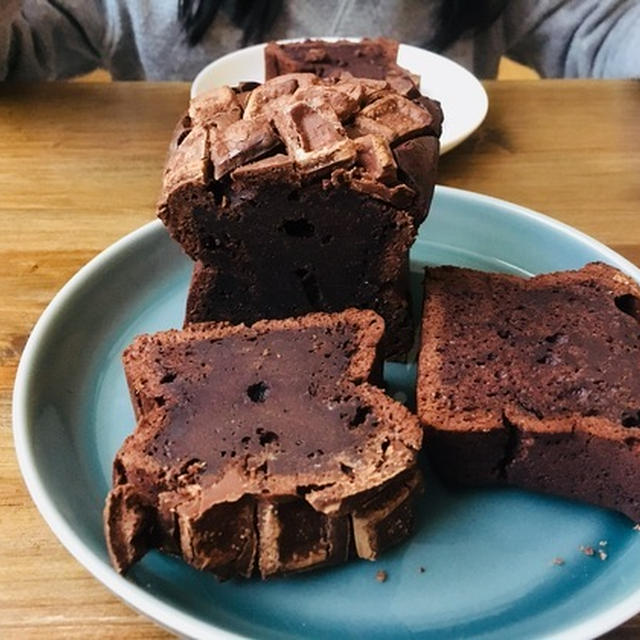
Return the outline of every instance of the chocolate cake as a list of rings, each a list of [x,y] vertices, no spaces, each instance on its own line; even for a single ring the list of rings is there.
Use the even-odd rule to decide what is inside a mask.
[[[342,40],[331,42],[323,40],[309,40],[286,43],[269,42],[266,46],[264,55],[266,80],[290,73],[310,72],[321,77],[341,76],[348,74],[355,77],[385,80],[396,90],[404,95],[416,97],[419,93],[420,78],[397,64],[399,42],[385,38],[364,38],[358,41]]]
[[[288,317],[314,311],[337,311],[349,307],[372,308],[385,318],[388,328],[382,348],[386,357],[406,352],[413,340],[408,310],[408,251],[429,208],[435,180],[442,117],[438,104],[423,97],[409,99],[392,90],[385,81],[360,79],[322,79],[310,74],[283,75],[255,88],[219,88],[193,99],[189,111],[176,132],[166,168],[158,214],[187,254],[207,268],[196,271],[186,320],[221,320],[237,323],[262,318]]]
[[[514,276],[447,267],[427,269],[417,392],[419,417],[424,427],[429,457],[439,474],[447,481],[474,485],[502,483],[586,501],[622,512],[635,521],[640,520],[640,287],[628,277],[606,264],[592,263],[579,270],[540,275],[527,280]]]
[[[376,352],[384,324],[374,312],[350,310],[337,314],[313,314],[297,319],[262,321],[251,326],[208,323],[137,337],[122,357],[138,424],[115,456],[112,489],[107,498],[104,515],[105,531],[111,560],[118,571],[124,572],[150,549],[156,548],[182,556],[187,563],[225,578],[258,574],[264,577],[338,563],[355,556],[371,559],[409,534],[413,523],[413,499],[422,486],[415,459],[423,436],[416,417],[369,381],[380,376],[380,362]]]

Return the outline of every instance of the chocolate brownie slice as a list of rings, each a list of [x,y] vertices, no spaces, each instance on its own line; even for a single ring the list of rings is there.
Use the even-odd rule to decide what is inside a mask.
[[[340,40],[334,42],[308,39],[302,42],[284,43],[270,42],[266,45],[264,55],[266,80],[285,74],[297,72],[309,72],[322,77],[341,76],[346,73],[356,77],[385,80],[396,90],[404,95],[417,97],[420,78],[397,64],[399,42],[385,38],[364,38],[358,41]]]
[[[243,309],[254,307],[261,318],[279,318],[315,311],[334,311],[350,307],[371,308],[383,316],[389,328],[382,347],[387,357],[407,351],[413,340],[408,311],[408,251],[430,204],[437,169],[441,115],[438,105],[422,97],[411,100],[396,93],[383,81],[355,79],[322,79],[310,74],[295,74],[276,78],[253,89],[236,91],[223,87],[192,100],[189,113],[176,132],[168,160],[158,215],[187,253],[211,270],[207,278],[198,278],[189,298],[199,319],[247,322]]]
[[[221,577],[249,576],[258,571],[263,577],[345,561],[351,556],[371,558],[408,535],[413,523],[413,500],[422,483],[415,459],[423,436],[416,417],[368,381],[379,376],[380,362],[376,352],[384,322],[374,312],[350,310],[337,314],[313,314],[297,319],[262,321],[251,326],[205,323],[137,338],[122,356],[138,425],[119,450],[114,463],[113,487],[106,501],[104,522],[110,556],[117,571],[124,572],[152,547],[178,554],[196,568],[209,570]]]
[[[606,264],[592,263],[579,270],[540,275],[527,280],[512,276],[447,267],[427,269],[417,394],[419,417],[424,427],[430,461],[445,480],[466,484],[504,483],[582,500],[620,511],[635,521],[640,520],[640,287],[628,277]]]

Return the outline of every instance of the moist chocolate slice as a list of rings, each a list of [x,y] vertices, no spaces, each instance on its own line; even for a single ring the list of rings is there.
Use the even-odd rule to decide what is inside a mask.
[[[420,474],[415,464],[422,434],[416,417],[369,381],[379,378],[380,362],[376,349],[383,331],[383,321],[374,312],[349,310],[336,314],[313,314],[297,319],[262,321],[251,326],[205,323],[136,338],[122,357],[138,424],[114,459],[114,485],[105,506],[105,531],[112,563],[122,573],[153,547],[181,555],[187,563],[225,578],[260,573],[263,577],[342,562],[354,555],[370,559],[410,534],[413,521],[413,499],[420,489]]]
[[[640,515],[640,286],[625,275],[606,264],[592,263],[579,270],[546,274],[526,280],[514,276],[447,267],[427,269],[418,381],[418,411],[427,437],[429,458],[440,475],[447,481],[471,485],[502,483],[583,500],[619,511],[638,522]]]
[[[422,97],[411,99],[394,92],[385,81],[352,78],[324,80],[306,72],[274,78],[265,84],[235,93],[226,86],[195,98],[174,137],[167,164],[158,214],[187,254],[210,271],[206,278],[195,275],[186,320],[250,322],[258,318],[281,318],[316,311],[334,312],[349,307],[370,308],[382,315],[388,327],[382,348],[385,356],[402,355],[413,343],[408,296],[408,251],[428,211],[437,170],[441,114],[437,105]]]

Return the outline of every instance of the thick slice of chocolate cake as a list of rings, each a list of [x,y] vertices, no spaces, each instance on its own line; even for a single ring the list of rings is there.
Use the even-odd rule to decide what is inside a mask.
[[[348,307],[371,308],[383,316],[389,328],[382,347],[386,356],[402,353],[410,348],[413,338],[408,310],[408,251],[429,208],[437,169],[441,113],[436,103],[424,98],[408,99],[391,90],[387,82],[352,78],[323,80],[311,74],[295,74],[279,77],[253,89],[235,92],[225,87],[195,98],[174,139],[167,165],[158,215],[191,258],[201,261],[210,271],[206,278],[195,275],[189,309],[198,308],[197,320],[245,322],[244,308],[256,308],[256,318],[282,318],[314,311],[337,311]]]
[[[424,312],[417,389],[419,417],[425,429],[426,449],[435,468],[445,480],[466,484],[503,483],[582,500],[620,511],[635,521],[640,520],[640,287],[628,277],[606,264],[592,263],[579,270],[540,275],[527,280],[512,276],[447,267],[426,270]]]
[[[264,577],[344,561],[353,556],[371,559],[409,534],[414,520],[413,500],[422,483],[415,461],[423,433],[415,416],[368,380],[379,377],[381,362],[376,353],[384,323],[374,312],[351,310],[336,314],[314,314],[294,319],[262,321],[251,326],[205,323],[137,338],[122,356],[138,424],[119,451],[114,462],[113,487],[107,498],[104,517],[109,554],[117,571],[124,572],[152,547],[181,555],[188,563],[224,578],[259,573]]]
[[[396,90],[404,95],[417,96],[420,78],[397,64],[399,42],[385,38],[364,38],[358,41],[340,40],[334,42],[308,39],[304,41],[284,43],[270,42],[266,45],[264,55],[266,80],[282,75],[297,72],[309,72],[322,77],[342,76],[347,73],[355,77],[385,80]]]

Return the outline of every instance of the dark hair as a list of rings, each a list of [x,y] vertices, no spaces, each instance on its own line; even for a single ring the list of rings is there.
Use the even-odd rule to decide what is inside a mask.
[[[465,34],[480,31],[490,26],[497,18],[505,7],[507,0],[442,0],[439,18],[440,25],[434,38],[427,42],[426,46],[437,51],[443,50]],[[230,15],[231,21],[243,31],[242,45],[261,41],[281,10],[283,0],[235,0]],[[190,46],[196,45],[209,27],[223,4],[225,0],[178,0],[178,17],[186,34]]]
[[[230,15],[231,22],[243,30],[242,46],[252,43],[263,41],[263,34],[268,30],[281,10],[282,0],[235,0]],[[186,34],[188,44],[193,47],[198,43],[215,18],[218,12],[224,3],[224,0],[178,0],[178,18]]]
[[[438,51],[442,51],[464,35],[479,32],[489,27],[499,16],[507,5],[507,0],[442,0],[439,18],[440,24],[435,36],[427,43],[428,48]]]

